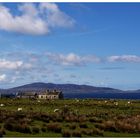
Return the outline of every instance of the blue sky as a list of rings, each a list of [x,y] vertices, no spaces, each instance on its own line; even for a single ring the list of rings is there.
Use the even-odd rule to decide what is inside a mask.
[[[7,88],[34,82],[42,82],[65,83],[86,84],[96,86],[101,86],[117,88],[126,90],[127,89],[140,89],[140,77],[139,79],[140,69],[140,3],[1,3],[0,6],[0,88]]]

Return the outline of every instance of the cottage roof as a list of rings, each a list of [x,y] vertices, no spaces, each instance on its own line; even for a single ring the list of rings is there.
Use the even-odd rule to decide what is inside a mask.
[[[62,92],[60,91],[45,91],[47,92],[42,92],[42,95],[58,95]]]
[[[59,92],[48,92],[44,94],[48,95],[59,95],[61,93]]]

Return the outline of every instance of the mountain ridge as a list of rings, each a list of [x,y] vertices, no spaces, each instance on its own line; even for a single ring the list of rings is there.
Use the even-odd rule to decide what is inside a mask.
[[[114,93],[118,92],[117,93],[125,92],[125,91],[113,88],[107,87],[97,87],[89,85],[85,85],[71,84],[60,84],[48,83],[38,82],[34,82],[36,83],[32,83],[19,86],[11,88],[5,89],[0,89],[0,91],[34,91],[32,90],[36,91],[50,89],[50,90],[55,89],[61,90],[65,93],[96,93],[100,92],[104,93],[109,92]]]

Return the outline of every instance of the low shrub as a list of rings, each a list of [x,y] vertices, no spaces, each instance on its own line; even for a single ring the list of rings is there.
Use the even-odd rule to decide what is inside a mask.
[[[71,132],[67,130],[64,130],[62,133],[62,137],[71,137]]]
[[[46,127],[42,127],[41,130],[42,132],[46,132]]]
[[[140,124],[137,124],[136,127],[137,130],[140,134]]]
[[[117,128],[114,121],[107,121],[105,122],[103,127],[105,128],[103,129],[107,131],[118,132]]]
[[[77,116],[73,115],[69,115],[71,116],[66,116],[65,119],[66,122],[77,122],[78,120]]]
[[[92,134],[95,135],[103,136],[103,131],[101,131],[101,130],[97,128],[93,128],[92,130]]]
[[[68,126],[70,127],[69,128],[74,130],[75,128],[76,130],[76,124],[72,124]]]
[[[104,126],[105,128],[104,124],[98,123],[94,124],[95,127],[100,129],[103,130],[104,130]]]
[[[56,133],[61,133],[62,128],[60,124],[56,123],[52,123],[47,125],[47,129],[48,131],[52,131]]]
[[[0,130],[0,137],[3,137],[6,133],[4,129],[2,127]]]
[[[76,130],[72,132],[72,137],[82,137],[81,131],[77,130]]]
[[[80,123],[79,126],[81,128],[88,128],[88,125],[85,123]]]
[[[3,137],[3,134],[1,130],[0,131],[0,138]]]
[[[116,124],[119,131],[121,132],[134,133],[136,132],[136,130],[135,126],[128,123],[121,122],[117,122]]]
[[[30,127],[27,125],[18,125],[16,126],[17,132],[26,133],[32,133]]]
[[[39,116],[41,117],[38,119],[47,123],[51,122],[50,121],[50,116],[47,114],[43,114]]]
[[[4,126],[4,128],[10,131],[13,131],[14,129],[14,124],[10,123],[5,123]]]
[[[80,117],[79,115],[78,122],[82,122],[80,123],[85,122],[87,121],[87,117],[83,115],[81,115]]]
[[[33,126],[32,131],[34,134],[39,133],[40,129],[38,127],[34,127]]]
[[[26,116],[27,115],[23,112],[16,112],[14,115],[14,117],[16,120],[25,118]]]
[[[81,132],[82,134],[92,136],[92,134],[93,134],[91,129],[82,129]]]
[[[92,117],[88,119],[90,120],[88,121],[93,122],[102,123],[102,120],[95,117]]]

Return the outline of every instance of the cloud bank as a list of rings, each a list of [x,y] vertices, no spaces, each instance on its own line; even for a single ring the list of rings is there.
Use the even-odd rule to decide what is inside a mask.
[[[38,35],[42,35],[47,34],[52,31],[51,30],[52,28],[61,27],[68,28],[73,26],[75,22],[72,18],[62,11],[59,8],[55,3],[41,3],[38,5],[37,5],[30,3],[23,3],[25,4],[20,4],[17,9],[18,14],[16,15],[12,14],[12,13],[9,8],[2,5],[0,5],[0,21],[3,21],[1,22],[0,23],[0,29],[5,31],[22,33],[23,34]]]
[[[114,56],[110,56],[107,58],[108,62],[140,62],[140,57],[135,55],[119,55],[121,56],[116,55]]]
[[[11,61],[4,59],[0,59],[0,69],[6,69],[10,70],[23,69],[29,69],[33,66],[31,64],[27,63],[23,63],[23,61]]]
[[[88,63],[96,63],[100,62],[100,58],[99,58],[95,56],[90,55],[92,56],[80,56],[76,54],[72,53],[70,53],[66,55],[61,54],[57,54],[49,53],[50,52],[46,53],[46,55],[50,61],[55,62],[53,63],[58,64],[66,66],[82,66],[87,64]]]
[[[65,68],[69,68],[80,69],[81,67],[85,67],[85,68],[91,65],[101,66],[102,63],[105,66],[99,69],[104,70],[121,70],[126,68],[122,66],[124,64],[114,65],[114,63],[140,63],[140,57],[136,55],[114,55],[102,58],[94,55],[80,55],[72,52],[67,54],[60,53],[46,52],[39,54],[41,53],[21,52],[10,52],[2,55],[0,59],[0,83],[15,83],[29,81],[43,81],[47,79],[52,80],[55,78],[56,81],[60,81],[58,79],[64,77],[62,76],[63,71]],[[69,78],[73,79],[77,79],[76,75],[74,73],[69,76]],[[56,72],[60,73],[60,76],[57,75]]]

